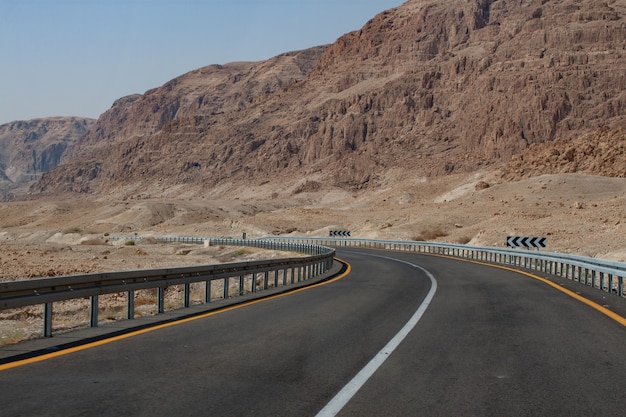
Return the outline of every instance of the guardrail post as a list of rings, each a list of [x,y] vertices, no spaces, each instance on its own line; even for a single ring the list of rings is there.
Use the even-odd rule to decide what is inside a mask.
[[[185,283],[184,286],[184,307],[187,308],[190,306],[190,283]]]
[[[269,283],[269,271],[265,271],[264,274],[264,280],[263,289],[266,290],[268,289]]]
[[[211,301],[211,280],[207,280],[206,282],[205,280],[205,295],[204,299],[205,303],[210,303]]]
[[[624,295],[624,287],[623,289],[624,283],[624,277],[620,276],[618,278],[618,295],[621,297],[625,296]]]
[[[226,300],[229,298],[229,284],[230,280],[227,276],[227,278],[224,278],[223,287],[223,299]]]
[[[157,313],[159,314],[164,312],[164,308],[165,288],[161,287],[160,286],[157,290]]]
[[[44,337],[52,337],[52,322],[53,308],[53,304],[51,303],[48,303],[44,304]]]
[[[604,290],[604,273],[602,272],[600,272],[599,281],[599,288],[600,290]]]
[[[240,275],[239,278],[239,294],[240,296],[244,294],[245,288],[244,290],[245,282],[245,277],[244,275]]]
[[[275,269],[274,274],[274,287],[278,287],[279,285],[279,269]]]
[[[134,291],[127,291],[127,319],[131,320],[134,319],[135,302],[134,295]]]
[[[95,296],[91,296],[90,307],[90,326],[93,327],[97,327],[98,325],[98,295],[93,295]]]

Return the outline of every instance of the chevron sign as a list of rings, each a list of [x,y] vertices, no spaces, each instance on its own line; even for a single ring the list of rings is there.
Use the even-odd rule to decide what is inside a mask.
[[[543,237],[516,237],[509,236],[507,239],[507,246],[512,247],[520,247],[518,246],[529,248],[545,248],[547,239]]]
[[[332,230],[329,232],[329,236],[334,236],[349,237],[350,235],[350,231],[338,231]]]

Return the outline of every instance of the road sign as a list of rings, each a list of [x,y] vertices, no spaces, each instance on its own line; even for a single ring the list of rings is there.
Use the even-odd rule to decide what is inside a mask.
[[[329,237],[330,236],[350,237],[350,231],[335,230],[331,230],[329,233]]]
[[[538,248],[545,248],[547,239],[544,237],[522,237],[508,236],[507,239],[507,246],[511,247],[515,247]]]

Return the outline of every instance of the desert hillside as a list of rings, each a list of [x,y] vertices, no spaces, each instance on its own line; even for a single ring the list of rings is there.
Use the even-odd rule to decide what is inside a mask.
[[[0,125],[0,201],[10,198],[15,194],[19,195],[24,193],[33,182],[40,178],[43,173],[54,168],[63,160],[66,150],[84,136],[91,127],[95,124],[95,120],[76,117],[58,117],[54,118],[35,119],[26,121],[17,121]]]
[[[530,146],[558,140],[569,141],[600,129],[623,130],[626,110],[626,72],[624,68],[626,37],[626,0],[600,2],[593,0],[454,0],[448,1],[412,0],[376,16],[360,30],[346,34],[331,45],[283,54],[267,61],[204,67],[190,72],[144,94],[120,99],[70,152],[72,159],[44,175],[31,192],[52,194],[62,192],[148,198],[193,195],[216,196],[217,190],[234,184],[258,185],[314,177],[318,183],[348,190],[379,189],[388,172],[398,169],[429,177],[459,173],[471,173],[500,166]]]

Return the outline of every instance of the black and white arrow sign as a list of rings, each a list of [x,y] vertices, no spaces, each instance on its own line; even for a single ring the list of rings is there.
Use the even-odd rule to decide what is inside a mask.
[[[338,230],[340,231],[332,230],[329,232],[329,236],[334,236],[349,237],[350,235],[350,231],[344,231]]]
[[[508,236],[507,239],[507,246],[512,247],[540,248],[546,248],[546,237],[522,237]]]

